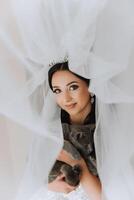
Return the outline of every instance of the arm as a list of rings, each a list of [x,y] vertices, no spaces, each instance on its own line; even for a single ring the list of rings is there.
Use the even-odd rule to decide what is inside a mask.
[[[101,184],[98,178],[90,173],[84,160],[83,159],[79,160],[73,160],[66,151],[62,150],[58,158],[58,159],[67,163],[73,166],[73,165],[78,164],[80,165],[82,169],[81,184],[86,193],[91,200],[101,200]]]
[[[101,200],[101,184],[99,179],[95,176],[90,173],[85,163],[85,162],[81,164],[83,174],[82,172],[81,183],[81,184],[83,188],[91,200]]]

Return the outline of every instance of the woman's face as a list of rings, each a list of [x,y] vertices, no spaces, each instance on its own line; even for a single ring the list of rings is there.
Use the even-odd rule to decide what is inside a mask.
[[[85,81],[82,80],[70,72],[70,71],[65,70],[63,71],[58,71],[53,74],[52,81],[52,85],[53,91],[55,95],[57,104],[71,116],[78,114],[82,114],[89,105],[90,101],[90,97],[88,89],[88,87]]]

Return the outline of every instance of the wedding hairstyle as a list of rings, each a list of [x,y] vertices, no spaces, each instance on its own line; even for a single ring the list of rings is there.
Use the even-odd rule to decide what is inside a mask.
[[[69,70],[68,63],[69,62],[65,62],[61,63],[57,63],[53,66],[52,66],[48,72],[48,79],[49,85],[52,91],[52,77],[55,72],[65,70],[69,71],[80,79],[86,82],[87,86],[89,86],[90,80],[83,77]]]

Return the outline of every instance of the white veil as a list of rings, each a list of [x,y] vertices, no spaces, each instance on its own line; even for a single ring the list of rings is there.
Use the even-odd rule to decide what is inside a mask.
[[[0,138],[1,145],[0,164],[0,179],[2,187],[0,191],[0,198],[4,200],[12,199],[23,200],[30,200],[42,186],[43,188],[47,182],[47,175],[56,157],[62,146],[62,133],[60,121],[60,110],[56,105],[47,83],[47,75],[50,63],[63,61],[66,56],[68,56],[69,64],[69,68],[73,71],[83,76],[91,79],[90,90],[95,93],[97,100],[97,126],[95,134],[95,141],[97,156],[97,165],[103,189],[103,200],[128,200],[133,199],[134,193],[133,189],[134,181],[134,152],[133,141],[134,119],[133,121],[134,107],[133,77],[134,71],[133,67],[134,61],[134,17],[133,10],[134,2],[130,0],[114,0],[110,1],[102,0],[67,0],[69,1],[61,0],[57,1],[51,0],[30,0],[26,1],[22,0],[7,0],[2,2],[0,16],[0,48],[1,52],[0,59],[0,110],[1,116],[0,125],[1,129]]]

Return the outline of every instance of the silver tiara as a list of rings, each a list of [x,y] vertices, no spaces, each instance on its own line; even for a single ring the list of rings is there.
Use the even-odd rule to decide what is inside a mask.
[[[49,67],[53,67],[55,64],[60,63],[67,62],[68,60],[68,56],[65,56],[64,58],[57,61],[53,60],[53,61],[49,63]]]

